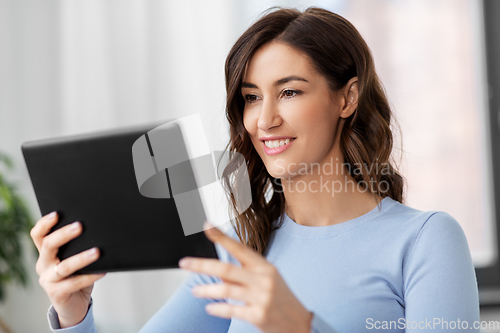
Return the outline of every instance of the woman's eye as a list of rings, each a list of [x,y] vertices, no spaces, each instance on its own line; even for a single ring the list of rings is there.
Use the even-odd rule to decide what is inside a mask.
[[[256,95],[248,94],[244,96],[244,100],[249,103],[252,103],[258,100],[258,96]]]
[[[300,91],[294,90],[293,90],[287,89],[282,92],[282,95],[286,98],[290,98],[295,96],[300,93],[298,92]]]

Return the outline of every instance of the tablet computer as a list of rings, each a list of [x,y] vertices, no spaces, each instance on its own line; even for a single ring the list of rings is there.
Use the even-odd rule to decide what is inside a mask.
[[[101,254],[99,260],[80,270],[76,274],[167,268],[177,268],[179,260],[185,256],[217,258],[217,253],[213,243],[207,239],[201,228],[186,233],[186,220],[183,225],[178,207],[180,202],[172,191],[172,183],[190,195],[184,199],[183,209],[189,208],[189,219],[197,219],[192,224],[202,226],[206,216],[200,200],[196,196],[198,192],[192,185],[192,172],[189,161],[182,162],[182,172],[177,171],[174,179],[169,178],[168,169],[158,168],[159,159],[155,159],[148,133],[160,124],[149,124],[83,134],[66,136],[22,143],[21,148],[42,216],[52,211],[58,211],[59,220],[52,231],[79,220],[83,227],[82,234],[59,249],[58,257],[62,260],[92,247],[99,247]],[[175,147],[175,156],[188,156],[181,129],[172,121],[168,126],[163,126],[157,137],[166,141],[165,147]],[[147,172],[154,173],[154,177],[148,177]]]

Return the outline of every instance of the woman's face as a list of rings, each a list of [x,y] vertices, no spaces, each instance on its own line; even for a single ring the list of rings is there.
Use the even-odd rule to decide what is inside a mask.
[[[243,78],[241,92],[245,102],[243,118],[245,127],[249,134],[254,146],[270,175],[276,178],[289,178],[299,174],[303,174],[306,169],[318,173],[318,164],[311,166],[314,162],[319,164],[336,162],[335,158],[340,156],[338,139],[343,123],[341,109],[325,78],[315,70],[308,56],[284,43],[271,42],[258,49],[250,60]]]

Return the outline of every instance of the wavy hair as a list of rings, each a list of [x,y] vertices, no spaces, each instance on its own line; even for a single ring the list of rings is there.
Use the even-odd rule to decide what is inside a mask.
[[[317,71],[326,78],[332,91],[340,91],[352,77],[358,77],[358,106],[356,111],[345,120],[340,139],[341,150],[352,177],[370,191],[384,197],[388,196],[397,201],[403,203],[403,189],[405,180],[394,168],[391,156],[393,144],[393,134],[390,127],[392,114],[386,94],[376,73],[373,59],[370,49],[355,27],[343,17],[324,9],[311,7],[302,12],[296,9],[280,8],[273,7],[241,35],[228,54],[225,65],[225,78],[227,98],[226,115],[230,128],[230,140],[225,149],[234,157],[236,153],[242,154],[246,164],[250,181],[252,201],[250,207],[243,213],[238,215],[238,200],[232,193],[237,193],[240,175],[230,180],[229,171],[223,174],[222,181],[230,202],[230,213],[233,217],[232,223],[241,242],[249,246],[261,254],[265,253],[270,233],[281,225],[285,209],[285,200],[280,180],[272,177],[254,148],[251,140],[243,124],[244,99],[241,93],[242,78],[247,64],[254,53],[263,45],[272,41],[284,43],[308,55]],[[236,159],[230,159],[226,170],[237,170]],[[278,227],[272,224],[279,218]]]

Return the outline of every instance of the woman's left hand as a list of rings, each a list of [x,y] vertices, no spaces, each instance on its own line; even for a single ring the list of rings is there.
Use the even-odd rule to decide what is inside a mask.
[[[312,313],[307,310],[293,294],[284,281],[275,267],[259,254],[252,249],[240,243],[229,237],[212,225],[205,223],[205,234],[212,242],[221,244],[225,248],[241,263],[240,267],[214,259],[185,257],[178,263],[181,268],[192,271],[220,277],[224,283],[199,285],[192,289],[193,294],[197,297],[219,299],[230,298],[243,301],[245,305],[237,305],[221,302],[207,304],[206,311],[210,314],[218,317],[227,318],[235,317],[253,324],[262,331],[267,333],[282,332],[310,332]]]

